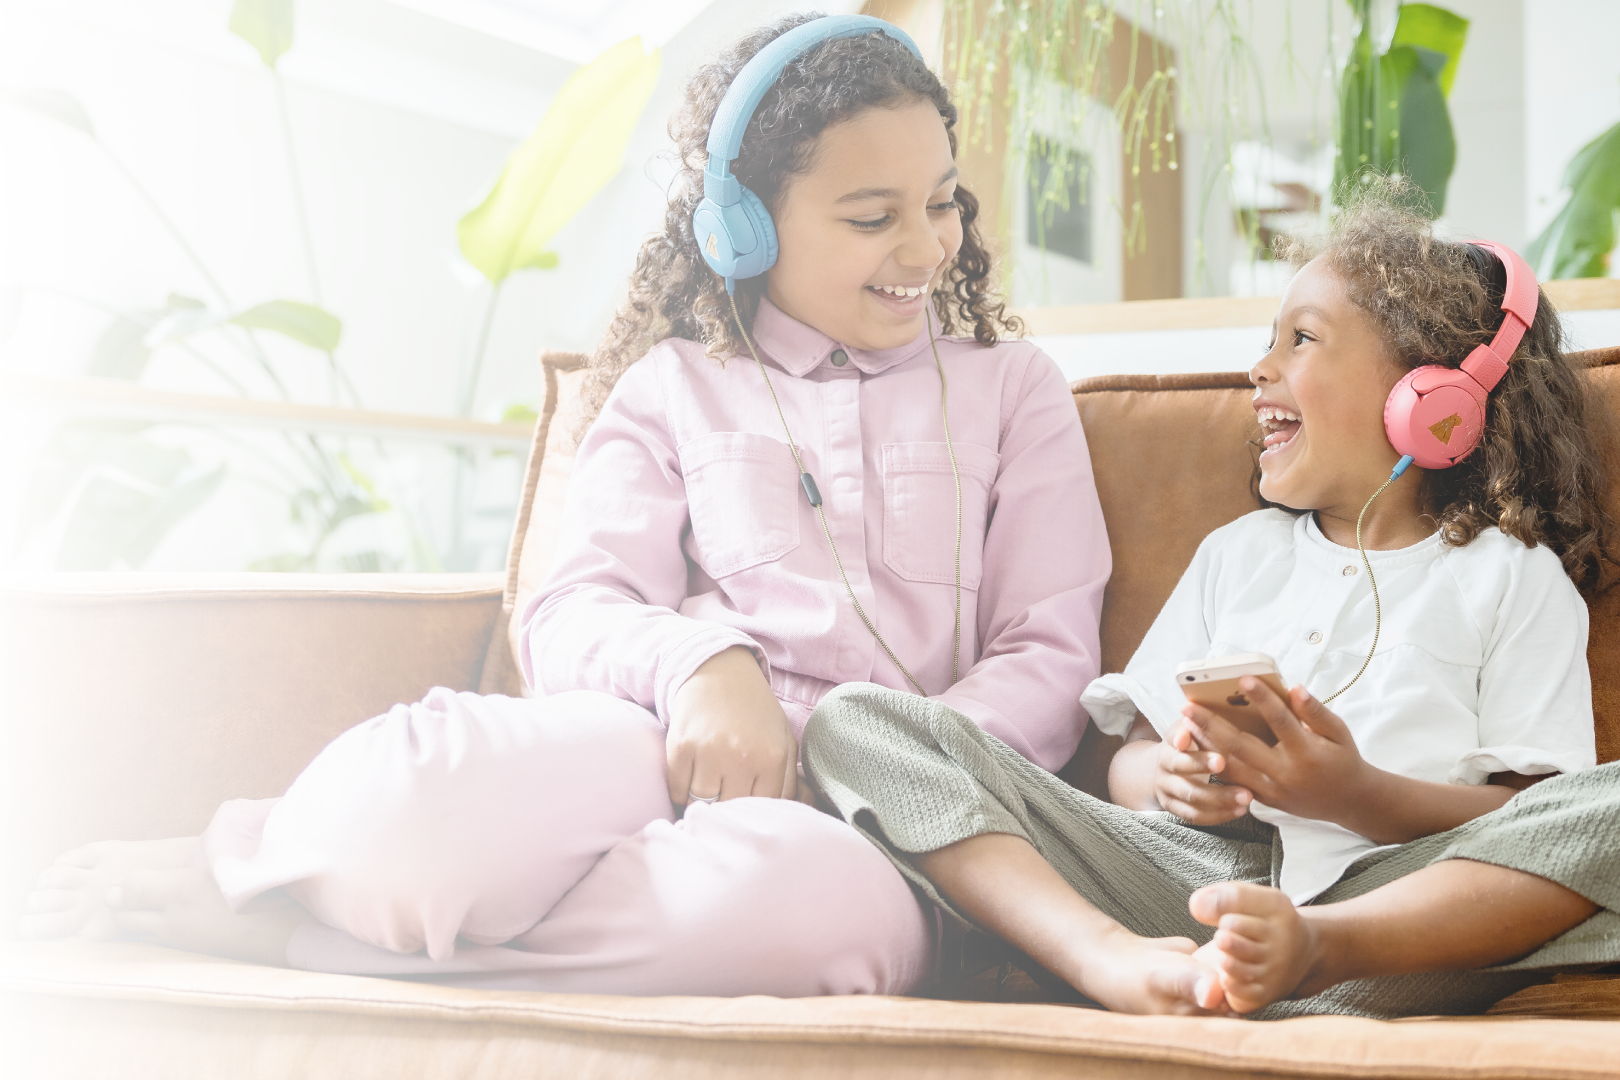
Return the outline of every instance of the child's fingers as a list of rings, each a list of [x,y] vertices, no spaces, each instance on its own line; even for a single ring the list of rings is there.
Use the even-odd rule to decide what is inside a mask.
[[[1330,710],[1301,685],[1296,685],[1290,690],[1289,701],[1292,711],[1311,731],[1336,743],[1353,743],[1353,738],[1343,720]]]
[[[1304,738],[1306,732],[1286,701],[1281,698],[1262,680],[1252,677],[1245,677],[1239,681],[1240,688],[1248,695],[1280,743],[1295,743]]]
[[[1219,716],[1210,713],[1209,722],[1197,725],[1195,731],[1198,742],[1209,751],[1222,755],[1228,767],[1218,771],[1227,772],[1238,762],[1247,763],[1262,771],[1274,766],[1276,751],[1254,736],[1240,730]]]
[[[1160,765],[1167,771],[1182,776],[1204,775],[1223,772],[1226,767],[1226,759],[1218,752],[1194,751],[1192,752],[1166,752],[1161,755]]]

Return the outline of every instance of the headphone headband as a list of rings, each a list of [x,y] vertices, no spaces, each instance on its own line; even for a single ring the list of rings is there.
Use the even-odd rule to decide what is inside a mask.
[[[1521,256],[1505,244],[1488,241],[1469,241],[1472,245],[1486,250],[1497,256],[1505,268],[1506,280],[1501,307],[1504,313],[1504,320],[1489,345],[1476,347],[1460,367],[1489,392],[1505,374],[1512,356],[1535,317],[1539,302],[1539,290],[1533,271]]]
[[[1489,344],[1475,347],[1457,370],[1444,365],[1423,365],[1408,372],[1391,391],[1384,408],[1385,430],[1391,444],[1403,458],[1391,478],[1399,475],[1412,460],[1425,469],[1447,468],[1466,458],[1480,443],[1485,431],[1487,396],[1507,371],[1510,360],[1536,316],[1540,296],[1534,273],[1524,259],[1506,245],[1487,241],[1468,242],[1495,255],[1505,267],[1506,280],[1501,304],[1505,319]]]
[[[868,15],[826,16],[791,29],[764,46],[745,65],[732,82],[716,112],[707,142],[708,160],[705,170],[705,196],[724,206],[735,203],[739,197],[739,187],[728,166],[738,157],[745,129],[759,103],[790,62],[821,43],[831,39],[863,36],[876,32],[885,33],[922,60],[920,51],[910,36],[889,22]]]

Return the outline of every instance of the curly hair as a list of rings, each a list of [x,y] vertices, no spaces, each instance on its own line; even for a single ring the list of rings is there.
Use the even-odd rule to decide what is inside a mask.
[[[1423,503],[1449,546],[1464,546],[1492,525],[1532,547],[1543,543],[1559,556],[1568,575],[1586,593],[1598,592],[1616,561],[1609,547],[1615,525],[1601,504],[1608,482],[1602,450],[1614,422],[1563,350],[1559,317],[1543,292],[1533,321],[1511,359],[1508,371],[1488,397],[1482,446],[1455,467],[1424,471]],[[1275,253],[1296,268],[1321,257],[1342,282],[1352,303],[1372,319],[1390,356],[1408,368],[1436,364],[1456,369],[1476,346],[1489,343],[1505,318],[1500,306],[1506,289],[1505,266],[1487,249],[1437,238],[1423,209],[1423,194],[1408,180],[1382,175],[1359,181],[1323,237],[1279,237]]]
[[[776,37],[820,15],[790,15],[751,33],[695,73],[668,128],[681,164],[672,184],[662,232],[644,241],[629,283],[629,293],[587,364],[576,438],[593,422],[623,372],[659,341],[673,336],[703,343],[710,358],[723,361],[747,348],[732,320],[722,279],[705,263],[692,232],[692,216],[703,195],[703,172],[709,128],[724,94],[748,60]],[[956,110],[940,80],[904,46],[883,33],[825,41],[794,60],[765,95],[746,128],[733,174],[775,213],[787,181],[812,166],[818,136],[828,128],[872,108],[895,108],[926,99],[944,119],[953,157],[957,153]],[[993,261],[977,225],[979,203],[971,193],[958,185],[955,197],[961,216],[963,244],[931,302],[944,334],[970,330],[979,344],[993,347],[1003,335],[1020,335],[1023,327],[992,291]],[[765,288],[763,276],[738,281],[736,299],[744,321],[750,326]]]

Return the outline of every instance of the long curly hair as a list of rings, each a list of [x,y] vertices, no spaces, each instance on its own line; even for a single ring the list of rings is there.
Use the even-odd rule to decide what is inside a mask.
[[[1488,397],[1482,445],[1457,466],[1424,472],[1423,501],[1447,545],[1464,546],[1491,525],[1533,547],[1543,543],[1559,556],[1567,573],[1585,593],[1598,592],[1617,563],[1610,548],[1615,525],[1600,503],[1609,485],[1601,446],[1613,435],[1613,420],[1564,351],[1558,315],[1542,292],[1534,320],[1511,359],[1508,371]],[[1456,369],[1476,346],[1489,343],[1505,317],[1500,307],[1506,287],[1505,267],[1493,253],[1471,244],[1439,240],[1422,210],[1423,194],[1407,179],[1374,176],[1358,183],[1324,237],[1282,237],[1275,253],[1296,268],[1321,257],[1343,282],[1350,300],[1372,319],[1389,354],[1407,368],[1436,364]]]
[[[628,295],[587,364],[576,438],[593,422],[623,372],[659,341],[673,336],[703,343],[710,358],[722,361],[747,349],[732,318],[722,280],[703,260],[692,230],[692,216],[703,195],[703,171],[710,125],[725,93],[748,60],[776,37],[821,15],[798,13],[754,31],[696,72],[668,129],[681,164],[672,184],[662,232],[644,241],[630,279]],[[733,174],[775,213],[786,182],[812,165],[817,137],[829,127],[871,108],[893,108],[926,99],[945,121],[953,158],[957,151],[956,110],[940,80],[906,48],[884,33],[825,41],[794,60],[765,95],[746,128]],[[977,343],[993,347],[1003,335],[1020,335],[1023,328],[992,290],[993,261],[977,225],[980,204],[970,192],[958,185],[955,196],[963,229],[962,246],[931,302],[943,333],[971,332]],[[764,276],[737,281],[735,300],[749,329],[766,286]]]

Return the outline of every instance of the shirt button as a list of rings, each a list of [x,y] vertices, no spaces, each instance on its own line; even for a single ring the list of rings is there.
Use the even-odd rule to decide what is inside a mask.
[[[1358,568],[1353,565],[1346,565],[1342,571],[1342,575],[1348,577],[1353,576],[1358,572]]]
[[[846,352],[841,349],[833,351],[830,358],[832,364],[836,367],[840,367],[845,366],[848,362],[848,357]]]
[[[1314,631],[1309,634],[1307,639],[1310,644],[1318,644],[1322,639],[1322,633]]]

